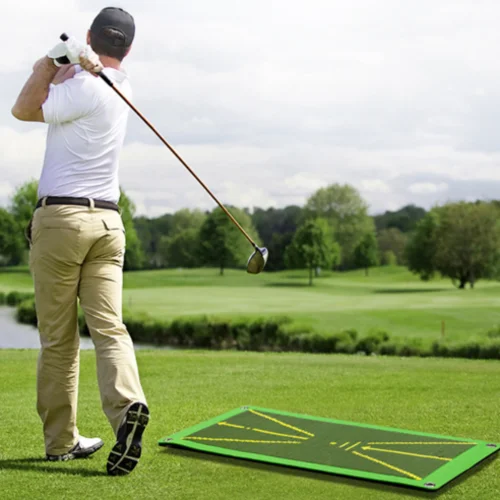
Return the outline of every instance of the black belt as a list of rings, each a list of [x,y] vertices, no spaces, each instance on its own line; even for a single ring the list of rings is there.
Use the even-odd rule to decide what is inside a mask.
[[[66,197],[46,197],[45,200],[45,205],[73,205],[84,206],[91,207],[90,199],[86,198]],[[94,207],[98,208],[114,210],[120,212],[119,206],[115,203],[103,200],[94,200]],[[43,203],[43,198],[37,201],[36,209],[42,207]]]

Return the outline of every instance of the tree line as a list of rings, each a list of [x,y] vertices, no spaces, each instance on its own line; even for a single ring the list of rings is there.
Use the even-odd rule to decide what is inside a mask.
[[[426,281],[437,275],[448,277],[460,288],[473,285],[481,278],[497,278],[500,267],[500,235],[499,228],[500,202],[464,202],[452,203],[426,210],[414,205],[372,216],[368,215],[368,205],[355,188],[349,185],[332,184],[318,190],[309,197],[304,206],[293,205],[282,208],[243,208],[228,206],[229,210],[256,242],[267,247],[270,253],[266,270],[307,269],[310,285],[321,270],[337,270],[364,269],[367,276],[371,267],[382,265],[404,265]],[[127,235],[125,270],[173,268],[217,267],[222,275],[227,268],[244,268],[251,250],[246,240],[218,206],[210,211],[183,209],[156,217],[136,216],[134,202],[122,191],[119,203]],[[33,180],[22,185],[14,193],[7,208],[0,208],[0,266],[26,263],[28,244],[23,235],[37,200],[37,182]]]

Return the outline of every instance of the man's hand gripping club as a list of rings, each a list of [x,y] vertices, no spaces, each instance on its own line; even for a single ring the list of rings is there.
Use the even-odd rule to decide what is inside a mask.
[[[91,73],[98,74],[103,70],[103,66],[98,56],[89,45],[84,44],[80,42],[73,37],[69,37],[66,41],[61,41],[48,52],[47,56],[53,60],[54,64],[58,67],[69,64],[79,64],[85,70]]]

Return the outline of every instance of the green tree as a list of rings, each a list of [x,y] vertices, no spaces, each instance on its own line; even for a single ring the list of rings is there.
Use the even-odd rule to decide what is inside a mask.
[[[422,279],[430,279],[437,271],[444,277],[449,277],[457,287],[464,289],[468,283],[472,288],[478,279],[497,277],[500,266],[500,210],[492,203],[481,202],[473,203],[459,202],[446,205],[432,209],[418,226],[415,234],[408,247],[408,261],[410,269],[420,275]]]
[[[140,269],[143,267],[145,259],[143,249],[135,228],[133,220],[136,208],[133,202],[125,193],[121,188],[120,190],[120,196],[118,205],[120,206],[122,218],[126,235],[126,248],[124,264],[124,270],[135,270]]]
[[[443,276],[450,277],[459,288],[464,288],[468,282],[472,289],[476,281],[483,278],[491,278],[497,275],[500,262],[500,211],[493,204],[484,202],[474,203],[460,202],[444,206],[440,209],[439,232],[435,257],[436,261],[436,267]]]
[[[325,188],[321,188],[309,198],[304,209],[304,219],[321,217],[328,221],[342,250],[342,267],[346,268],[354,266],[354,250],[358,245],[365,234],[374,231],[374,221],[368,214],[368,206],[356,189],[349,185],[334,184]]]
[[[144,268],[150,268],[154,267],[154,260],[153,256],[154,252],[152,249],[153,245],[153,234],[150,219],[144,216],[140,216],[133,219],[134,227],[142,248],[144,256]]]
[[[23,235],[33,215],[38,199],[38,180],[31,180],[18,187],[10,201],[10,205],[9,209],[17,224],[17,233]],[[29,249],[29,244],[25,237],[24,240],[24,247]]]
[[[3,208],[0,208],[0,265],[17,265],[21,263],[23,259],[25,247],[23,240],[23,235],[19,229],[19,225],[12,214]]]
[[[164,236],[160,241],[160,251],[163,256],[168,267],[196,268],[201,266],[200,256],[198,251],[199,247],[199,229],[190,228],[178,233],[173,236]]]
[[[284,256],[286,248],[291,242],[299,224],[302,213],[302,208],[296,205],[292,205],[284,208],[269,208],[265,210],[258,208],[254,208],[252,216],[252,220],[259,234],[269,251],[269,259],[266,265],[266,269],[270,271],[285,270],[285,265]]]
[[[285,261],[288,268],[307,268],[309,271],[309,285],[312,286],[313,282],[313,276],[317,268],[321,267],[330,268],[340,261],[341,250],[339,245],[334,239],[332,229],[326,220],[321,218],[317,218],[308,220],[299,227],[291,243],[287,248],[285,254]]]
[[[375,225],[378,231],[393,228],[398,229],[403,233],[407,233],[411,232],[415,229],[416,225],[426,214],[426,210],[414,205],[408,205],[396,211],[387,211],[383,214],[374,216]]]
[[[400,229],[393,227],[387,229],[383,229],[378,232],[377,239],[379,254],[382,260],[382,256],[387,252],[392,252],[396,259],[396,264],[401,265],[405,263],[405,250],[408,240],[408,234],[403,233]]]
[[[172,222],[173,214],[166,214],[155,218],[149,218],[142,216],[134,218],[134,224],[145,255],[145,265],[150,268],[162,268],[166,266],[166,262],[164,256],[164,247],[161,243],[162,238],[167,237],[171,234],[172,228]]]
[[[379,263],[379,257],[377,241],[376,237],[374,233],[366,233],[354,251],[354,262],[357,267],[365,269],[365,275],[368,276],[370,267],[377,266]]]
[[[171,227],[169,235],[171,236],[175,236],[182,232],[186,230],[194,229],[199,230],[207,216],[204,212],[198,209],[191,210],[186,208],[181,209],[174,213],[171,219]]]
[[[171,228],[168,236],[163,236],[160,240],[160,246],[159,251],[168,267],[184,267],[191,268],[200,266],[201,264],[199,253],[199,232],[206,218],[206,214],[199,210],[181,209],[172,215],[171,224]]]
[[[393,251],[389,250],[384,252],[383,253],[381,257],[381,264],[385,266],[395,266],[398,264],[397,259]]]
[[[242,267],[246,265],[249,256],[251,252],[251,248],[247,240],[219,207],[217,207],[207,216],[200,230],[199,237],[199,254],[201,262],[205,265],[217,266],[220,270],[220,274],[223,275],[226,268],[231,267]],[[229,211],[242,227],[247,231],[257,244],[260,244],[260,239],[257,232],[252,223],[250,216],[244,211],[234,207],[227,207]]]
[[[423,281],[427,281],[433,278],[436,271],[436,254],[439,229],[439,217],[437,209],[433,209],[420,221],[418,222],[415,230],[407,245],[405,252],[408,269],[416,274],[418,274]]]

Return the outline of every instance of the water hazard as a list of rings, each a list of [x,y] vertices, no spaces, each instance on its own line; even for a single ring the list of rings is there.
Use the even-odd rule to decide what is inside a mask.
[[[37,329],[35,327],[18,323],[15,316],[16,312],[15,308],[4,306],[0,306],[0,349],[40,349],[40,343]],[[91,339],[87,337],[80,337],[80,346],[82,350],[90,350],[94,349]],[[156,348],[156,346],[141,344],[134,344],[135,349],[147,349]]]

